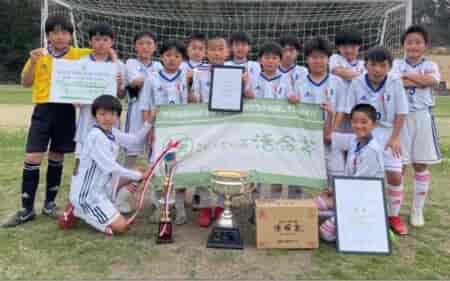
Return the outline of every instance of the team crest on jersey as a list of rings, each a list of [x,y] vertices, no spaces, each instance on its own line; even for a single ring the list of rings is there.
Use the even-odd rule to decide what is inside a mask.
[[[307,91],[304,96],[307,97],[312,97],[313,96],[311,92]]]
[[[329,89],[329,94],[327,95],[331,97],[334,96],[334,89]]]
[[[160,85],[157,90],[157,91],[162,92],[163,90],[163,89],[162,85]]]
[[[276,84],[274,84],[273,87],[273,92],[279,94],[280,94],[280,90],[281,86],[280,88],[278,83]]]
[[[386,95],[386,102],[390,102],[391,98],[391,95]]]
[[[185,88],[183,84],[181,83],[177,83],[176,85],[177,93],[181,93],[184,89]]]
[[[360,99],[360,101],[366,101],[367,102],[368,101],[368,97],[366,96],[362,96]]]

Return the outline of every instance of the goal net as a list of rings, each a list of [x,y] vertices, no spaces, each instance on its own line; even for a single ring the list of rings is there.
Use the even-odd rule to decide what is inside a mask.
[[[267,0],[78,0],[42,0],[42,23],[51,14],[65,14],[70,18],[75,28],[75,44],[79,46],[88,46],[88,28],[96,23],[103,22],[111,24],[116,34],[116,47],[123,59],[133,56],[133,37],[137,32],[148,30],[155,32],[161,41],[168,39],[185,39],[193,30],[207,34],[220,32],[227,36],[234,31],[242,30],[248,32],[253,37],[253,48],[251,56],[255,59],[256,51],[265,41],[278,40],[281,36],[290,35],[297,36],[302,43],[314,36],[321,36],[333,43],[336,32],[347,28],[358,29],[363,35],[363,52],[372,46],[383,45],[388,48],[398,57],[401,53],[400,37],[405,27],[411,23],[412,13],[411,0]],[[45,44],[45,35],[42,31],[42,43]]]

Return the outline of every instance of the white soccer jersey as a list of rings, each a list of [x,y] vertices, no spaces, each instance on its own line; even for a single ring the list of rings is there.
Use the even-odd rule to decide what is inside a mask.
[[[332,107],[334,112],[341,112],[345,109],[346,95],[345,89],[345,85],[342,79],[332,74],[328,74],[323,80],[318,83],[314,82],[309,75],[307,75],[301,79],[296,82],[294,92],[298,96],[301,103],[309,103],[320,104],[325,102],[329,102]]]
[[[210,88],[211,78],[211,70],[212,68],[210,64],[205,64],[200,66],[194,71],[192,88],[193,94],[196,98],[198,98],[201,103],[208,103],[209,101]]]
[[[431,74],[436,81],[440,81],[441,78],[438,66],[434,62],[424,59],[419,63],[413,66],[407,59],[396,59],[393,64],[392,74],[400,76],[410,73]],[[408,99],[409,105],[409,110],[412,112],[416,111],[427,110],[434,105],[434,101],[433,90],[431,87],[423,88],[409,87],[411,88],[405,88]]]
[[[360,177],[371,177],[384,178],[384,166],[383,149],[379,144],[375,138],[371,137],[368,143],[361,146],[354,134],[338,133],[334,132],[331,137],[332,148],[343,152],[347,152],[347,157],[344,174],[345,176]]]
[[[189,61],[184,61],[181,65],[181,69],[186,72],[188,71],[192,71],[202,65],[204,64],[201,62],[195,62],[191,60],[187,60]]]
[[[281,99],[286,99],[293,94],[292,89],[288,80],[285,76],[278,72],[274,77],[268,78],[262,71],[255,80],[255,84],[252,85],[256,98]]]
[[[131,84],[135,80],[139,78],[143,78],[147,79],[150,75],[159,71],[162,67],[161,63],[157,61],[152,61],[147,65],[143,63],[137,59],[128,59],[126,63],[126,76],[127,84]],[[125,132],[130,133],[134,133],[138,132],[141,127],[143,123],[141,110],[139,108],[139,100],[142,94],[142,87],[139,92],[137,97],[132,98],[128,95],[128,106],[127,111],[126,122],[124,128]],[[144,151],[144,143],[138,145],[132,146],[127,149],[127,155],[141,155]]]
[[[186,74],[183,70],[180,69],[172,75],[164,71],[166,70],[161,70],[154,74],[149,76],[149,78],[145,81],[139,107],[141,111],[146,111],[154,108],[155,106],[167,104],[187,104],[188,94]]]
[[[369,80],[367,73],[352,81],[347,96],[347,102],[345,112],[349,114],[354,106],[358,104],[369,104],[375,107],[377,114],[378,123],[381,127],[392,128],[397,114],[408,114],[408,103],[403,86],[402,82],[399,78],[392,75],[387,75],[386,79],[375,89]]]
[[[251,77],[253,75],[258,76],[261,71],[261,67],[259,62],[248,60],[240,62],[234,61],[235,60],[232,60],[225,62],[225,65],[234,66],[239,66],[244,67],[247,69],[246,70]]]
[[[290,83],[291,87],[294,88],[297,81],[301,80],[306,76],[308,75],[308,71],[305,67],[297,65],[292,65],[286,69],[280,66],[278,68],[279,72],[283,74],[287,78]]]
[[[117,217],[118,212],[112,203],[119,179],[122,177],[134,180],[139,180],[143,177],[140,172],[128,169],[123,167],[116,162],[119,155],[119,150],[121,146],[128,147],[126,146],[142,142],[151,128],[151,124],[145,122],[140,131],[135,135],[124,133],[117,129],[113,128],[111,132],[105,132],[99,125],[94,125],[87,137],[81,155],[78,175],[73,178],[70,193],[70,200],[75,208],[75,214],[80,217],[93,226],[102,231]]]
[[[365,73],[365,64],[363,60],[357,60],[353,62],[351,62],[341,55],[339,54],[334,54],[330,57],[329,64],[329,68],[331,73],[335,68],[340,67],[352,70],[361,74],[361,75]],[[350,81],[345,81],[348,82],[352,82]]]
[[[163,68],[160,62],[156,61],[152,61],[148,64],[146,65],[137,59],[128,59],[126,62],[126,78],[127,84],[131,84],[131,82],[139,78],[147,78],[150,74],[155,73],[161,69]]]
[[[234,66],[238,66],[245,67],[245,71],[247,72],[249,79],[249,85],[247,85],[247,89],[253,88],[253,86],[251,86],[256,84],[256,80],[257,78],[261,72],[261,66],[259,62],[255,61],[247,60],[239,62],[234,60],[231,60],[226,62],[225,61],[225,65]]]
[[[86,138],[90,130],[95,123],[95,119],[92,115],[91,110],[91,104],[84,104],[80,105],[79,116],[76,131],[75,138],[75,142],[82,144]],[[122,77],[125,77],[125,65],[120,61],[116,62],[118,63],[114,63],[110,60],[105,61],[117,67],[117,72],[122,74]],[[80,62],[87,61],[95,62],[95,56],[90,55],[80,59]],[[77,148],[76,154],[81,153],[81,147]]]

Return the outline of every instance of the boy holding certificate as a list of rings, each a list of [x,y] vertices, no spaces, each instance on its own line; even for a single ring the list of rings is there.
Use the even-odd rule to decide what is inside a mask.
[[[114,34],[110,25],[104,24],[98,24],[89,29],[89,36],[90,44],[93,50],[92,54],[82,59],[82,61],[111,63],[111,67],[116,67],[117,71],[117,96],[122,98],[125,94],[125,85],[124,81],[125,69],[123,62],[119,61],[115,52],[112,48],[114,41]],[[79,105],[80,110],[79,115],[75,138],[76,145],[75,156],[76,158],[74,174],[76,176],[79,163],[79,159],[85,139],[86,139],[87,135],[95,123],[95,120],[91,113],[91,105],[87,104]]]
[[[229,54],[229,50],[227,40],[222,35],[213,35],[207,39],[207,57],[209,64],[199,66],[194,73],[192,91],[189,97],[190,101],[195,102],[208,103],[209,101],[211,82],[212,65],[224,65],[225,61]],[[217,205],[213,212],[211,206],[210,191],[204,187],[198,189],[194,192],[200,196],[199,213],[199,225],[203,227],[208,227],[211,223],[211,219],[220,217],[224,209],[224,196],[218,196]],[[242,77],[244,84],[247,84],[248,77],[246,73]]]
[[[340,133],[331,133],[331,141],[333,149],[343,152],[347,152],[346,164],[344,170],[344,175],[351,177],[369,177],[384,178],[383,150],[381,146],[373,136],[372,134],[377,122],[377,113],[374,107],[368,104],[357,104],[351,111],[350,116],[352,129],[354,134]],[[320,236],[324,241],[332,242],[336,240],[336,232],[335,219],[334,216],[321,223],[320,230]],[[333,210],[332,195],[328,193],[320,196],[316,198],[316,203],[320,211]],[[331,119],[329,119],[330,125],[326,128],[332,128]],[[331,130],[326,133],[330,134]]]
[[[40,166],[44,153],[48,151],[48,162],[46,190],[46,197],[42,213],[53,218],[57,218],[57,208],[55,202],[62,177],[64,153],[73,153],[75,146],[73,139],[75,132],[75,107],[71,104],[49,103],[50,97],[52,62],[58,59],[77,60],[91,52],[89,49],[79,49],[71,46],[72,40],[73,27],[66,18],[59,16],[50,16],[45,23],[45,31],[48,42],[48,49],[37,49],[30,52],[30,56],[22,72],[22,86],[27,87],[32,87],[32,99],[35,104],[27,139],[25,158],[22,177],[22,190],[21,194],[22,204],[22,209],[13,214],[2,226],[7,227],[13,227],[35,219],[34,202],[39,182]]]

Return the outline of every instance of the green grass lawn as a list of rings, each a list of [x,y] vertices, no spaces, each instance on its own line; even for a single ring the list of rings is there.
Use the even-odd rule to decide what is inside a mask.
[[[29,88],[24,88],[20,86],[16,85],[0,85],[0,104],[31,104],[31,98],[32,100],[31,93],[31,89]]]
[[[119,237],[105,237],[83,224],[67,232],[58,231],[56,222],[40,215],[40,211],[44,197],[46,165],[42,165],[40,186],[36,206],[38,217],[34,222],[12,229],[0,229],[0,279],[50,279],[54,280],[71,279],[225,279],[232,280],[247,279],[444,279],[450,279],[450,176],[450,161],[432,167],[433,180],[425,215],[427,225],[422,229],[410,228],[410,235],[396,238],[391,256],[344,255],[336,252],[335,245],[322,243],[319,249],[311,251],[265,250],[254,249],[254,227],[242,221],[242,229],[247,248],[243,251],[230,251],[205,249],[208,230],[189,225],[176,228],[176,243],[169,245],[155,245],[156,226],[147,223],[148,209],[144,212],[129,234]],[[20,189],[26,131],[22,129],[0,129],[0,221],[20,206]],[[0,104],[6,99],[15,103],[29,103],[30,95],[26,90],[16,92],[8,87],[0,87]],[[73,156],[68,156],[65,162],[64,179],[58,203],[61,207],[67,200],[71,173],[73,165]],[[450,97],[439,97],[436,110],[438,120],[450,126]],[[407,192],[402,214],[406,219],[411,203],[411,177],[408,173],[406,185]],[[450,137],[440,139],[444,158],[450,159]],[[450,130],[449,126],[440,129],[441,133]]]

